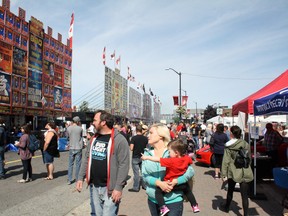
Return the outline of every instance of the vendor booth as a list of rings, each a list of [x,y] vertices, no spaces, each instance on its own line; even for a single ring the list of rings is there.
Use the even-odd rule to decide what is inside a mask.
[[[269,95],[262,98],[260,98],[254,101],[254,115],[275,114],[275,113],[282,114],[288,114],[288,88],[286,88]],[[284,167],[278,167],[273,169],[273,175],[275,183],[277,186],[288,189],[288,175],[287,168],[283,168],[287,165],[288,143],[284,143],[282,144],[281,144],[278,150],[278,158],[280,162],[278,165]]]
[[[256,124],[256,120],[255,115],[279,114],[288,113],[288,90],[287,92],[288,84],[288,69],[285,72],[261,89],[253,94],[242,100],[232,106],[232,114],[236,116],[239,112],[243,112],[247,114],[254,114],[254,127]],[[256,141],[256,137],[254,140],[254,154],[255,156],[253,161],[254,175],[254,197],[256,197],[256,177],[257,177],[256,173],[257,163],[256,165],[257,160]]]

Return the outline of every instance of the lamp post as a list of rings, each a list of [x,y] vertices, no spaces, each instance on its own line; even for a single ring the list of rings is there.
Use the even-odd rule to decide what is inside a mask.
[[[167,68],[164,70],[171,70],[175,72],[179,77],[179,102],[178,100],[179,104],[179,107],[181,107],[181,98],[182,100],[181,95],[181,74],[182,76],[181,72],[179,72],[172,68]],[[181,122],[182,117],[182,113],[180,111],[179,116]]]

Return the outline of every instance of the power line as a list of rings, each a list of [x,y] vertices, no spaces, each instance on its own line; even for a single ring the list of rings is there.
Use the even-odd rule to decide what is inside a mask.
[[[81,100],[84,98],[82,98],[84,95],[91,94],[91,92],[94,93],[91,91],[96,91],[97,92],[97,90],[95,90],[95,87],[92,87],[94,88],[85,93],[81,96],[79,97],[81,98],[76,99],[74,102],[75,105],[80,103],[78,102],[79,100],[81,104]],[[103,82],[102,83],[101,82],[97,88],[96,86],[96,89],[101,87],[104,82]]]
[[[204,75],[200,75],[185,73],[181,73],[183,74],[191,76],[200,77],[206,78],[219,79],[223,79],[238,80],[252,80],[250,81],[257,80],[271,80],[271,78],[247,78],[227,77],[211,76]]]

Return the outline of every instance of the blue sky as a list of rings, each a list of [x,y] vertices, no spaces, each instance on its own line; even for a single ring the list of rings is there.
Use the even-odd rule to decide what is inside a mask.
[[[120,0],[116,1],[108,0],[63,0],[53,0],[49,1],[39,0],[12,0],[11,5],[11,12],[18,14],[18,6],[26,10],[26,20],[30,19],[31,15],[42,21],[47,31],[47,26],[53,27],[53,36],[57,37],[58,32],[62,34],[65,42],[67,38],[71,14],[75,13],[73,48],[72,79],[72,103],[76,101],[87,92],[102,85],[104,80],[104,67],[102,61],[102,51],[106,45],[107,67],[114,68],[114,63],[109,57],[115,50],[117,59],[121,54],[121,75],[127,77],[127,65],[132,75],[136,78],[136,83],[129,82],[129,86],[136,88],[138,82],[145,83],[146,92],[150,87],[154,93],[159,96],[162,103],[162,113],[172,113],[174,107],[172,96],[179,95],[179,76],[172,71],[164,70],[170,67],[182,73],[182,89],[186,91],[188,96],[188,108],[195,108],[195,101],[199,108],[206,108],[208,104],[220,103],[229,107],[263,87],[288,69],[288,1],[284,0],[217,0],[183,0],[179,1],[165,0]]]

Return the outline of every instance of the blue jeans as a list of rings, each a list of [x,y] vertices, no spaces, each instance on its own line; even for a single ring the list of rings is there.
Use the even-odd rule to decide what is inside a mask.
[[[132,158],[132,163],[133,177],[134,175],[133,179],[134,183],[133,181],[133,189],[138,190],[139,190],[140,186],[140,181],[142,185],[142,187],[146,188],[144,187],[146,187],[141,175],[140,176],[141,169],[142,159],[140,158]]]
[[[195,141],[196,146],[196,150],[200,149],[199,148],[199,140],[198,136],[193,136],[193,140]]]
[[[121,203],[114,203],[110,195],[108,198],[108,196],[107,187],[96,187],[92,184],[90,184],[90,201],[91,211],[91,215],[96,216],[117,216],[119,208],[119,204]]]
[[[78,149],[76,150],[73,149],[69,150],[69,158],[68,175],[68,181],[72,182],[74,180],[72,178],[73,174],[73,168],[75,160],[76,160],[76,173],[75,171],[76,178],[75,176],[76,181],[78,180],[78,176],[81,165],[82,155],[82,149]]]
[[[177,202],[169,204],[166,204],[166,205],[170,211],[169,211],[168,215],[171,216],[182,216],[183,214],[183,201],[179,202]],[[157,204],[153,202],[148,199],[148,205],[150,212],[151,216],[159,216],[160,214],[160,206]]]
[[[0,177],[4,177],[5,176],[4,169],[4,157],[5,147],[4,146],[0,146]]]

